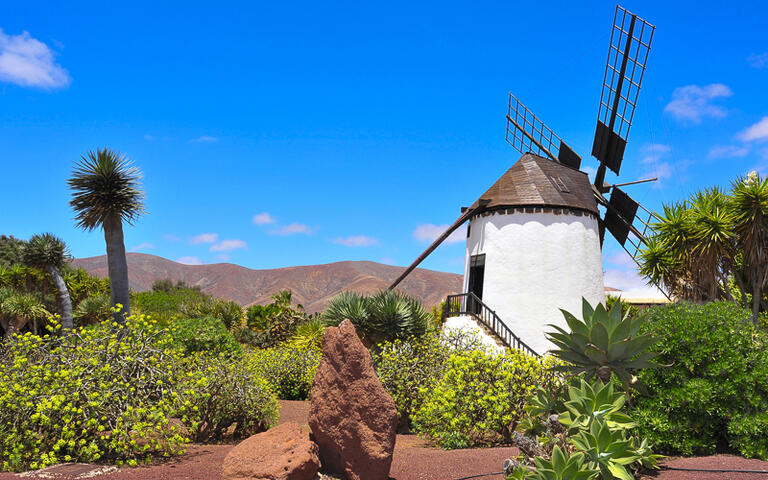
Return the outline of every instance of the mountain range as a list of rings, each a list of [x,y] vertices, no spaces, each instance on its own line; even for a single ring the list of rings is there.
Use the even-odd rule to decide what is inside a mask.
[[[168,278],[174,281],[180,280],[189,285],[201,287],[202,292],[233,301],[245,306],[270,303],[270,296],[282,289],[292,290],[294,302],[302,304],[310,312],[322,311],[330,299],[345,290],[370,293],[386,288],[405,268],[366,261],[345,261],[327,264],[256,270],[229,263],[198,265],[186,265],[153,255],[138,253],[127,253],[130,288],[135,291],[149,291],[154,281]],[[437,305],[449,294],[462,292],[462,275],[423,269],[415,269],[398,288],[406,293],[419,299],[427,306]],[[72,260],[73,266],[83,268],[94,275],[104,278],[107,274],[106,255]]]

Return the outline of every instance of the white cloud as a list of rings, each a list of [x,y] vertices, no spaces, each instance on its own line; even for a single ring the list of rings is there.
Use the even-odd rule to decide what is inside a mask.
[[[712,84],[704,86],[692,85],[677,88],[673,91],[671,100],[666,106],[664,110],[677,119],[685,122],[696,123],[700,123],[703,117],[710,117],[717,118],[726,116],[726,110],[712,103],[715,99],[731,97],[733,93],[730,88],[723,84]]]
[[[660,156],[667,153],[671,152],[671,148],[669,145],[661,144],[648,144],[644,146],[643,150],[651,155],[655,155]]]
[[[210,143],[218,141],[218,138],[216,137],[204,135],[190,140],[191,143]]]
[[[137,252],[143,250],[155,249],[155,245],[151,243],[147,242],[143,242],[129,249],[130,252]]]
[[[733,158],[744,157],[750,153],[750,149],[746,146],[729,145],[725,146],[715,146],[711,148],[708,154],[708,158],[712,159],[721,158]]]
[[[763,53],[750,55],[747,59],[751,67],[756,68],[768,68],[768,51]]]
[[[149,134],[145,134],[144,137],[145,141],[152,141],[156,140],[156,137],[154,136]]]
[[[252,220],[254,224],[259,225],[272,224],[276,222],[275,218],[271,216],[268,212],[262,212],[264,213],[255,214]]]
[[[209,250],[213,252],[216,251],[230,251],[238,249],[246,249],[247,245],[245,241],[236,239],[232,239],[230,240],[224,240],[218,243],[211,246]]]
[[[604,262],[614,266],[620,267],[624,269],[634,269],[636,265],[633,259],[627,252],[623,250],[618,250],[612,253],[608,253],[608,252],[604,250],[603,257]]]
[[[343,245],[349,247],[366,247],[376,245],[379,243],[378,239],[371,237],[363,235],[355,235],[357,236],[340,237],[332,240],[332,242],[338,244]]]
[[[413,233],[414,238],[424,243],[429,243],[433,242],[451,226],[447,224],[442,225],[426,224],[422,224],[417,226]],[[464,242],[466,238],[466,227],[461,227],[454,232],[443,242],[449,244]]]
[[[309,235],[313,233],[316,229],[300,223],[293,223],[268,232],[272,235],[276,235],[285,236],[299,234]]]
[[[202,265],[203,261],[199,258],[194,256],[184,256],[186,257],[181,257],[176,259],[175,261],[182,264],[189,265]]]
[[[59,88],[69,86],[70,78],[68,72],[59,65],[54,62],[54,54],[47,45],[32,37],[26,30],[19,35],[6,35],[0,28],[0,81],[12,83],[23,86],[50,88]]]
[[[190,238],[189,243],[193,245],[204,243],[215,243],[218,239],[218,233],[203,233]]]
[[[221,254],[216,255],[216,259],[220,261],[229,261],[231,257],[230,256],[230,255],[225,253],[221,253]]]
[[[739,134],[738,137],[742,140],[747,142],[754,141],[759,141],[768,140],[768,116],[764,116],[760,121],[753,125],[752,125]]]
[[[643,151],[647,153],[641,158],[641,163],[647,167],[642,177],[657,177],[660,181],[666,179],[671,178],[675,170],[669,162],[660,160],[667,156],[671,151],[671,146],[662,144],[649,144],[643,147]],[[681,167],[686,164],[680,164]]]
[[[654,286],[648,285],[646,280],[633,270],[619,269],[606,269],[604,273],[604,285],[622,290],[614,293],[626,298],[666,298],[662,292]]]

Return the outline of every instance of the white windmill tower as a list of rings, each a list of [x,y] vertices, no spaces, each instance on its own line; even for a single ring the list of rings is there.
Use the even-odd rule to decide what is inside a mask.
[[[604,183],[607,168],[619,173],[655,27],[617,5],[613,25],[592,153],[599,163],[594,183],[580,170],[581,158],[511,94],[507,114],[507,141],[524,155],[469,207],[462,209],[462,214],[389,288],[393,288],[454,231],[468,221],[463,293],[448,296],[444,310],[447,328],[480,327],[489,342],[502,347],[516,347],[535,354],[546,352],[551,346],[545,336],[546,324],[565,324],[561,309],[579,313],[583,297],[593,304],[604,301],[601,249],[605,228],[634,259],[643,242],[652,214],[617,187],[639,182],[611,185]],[[638,207],[645,212],[642,219],[637,216]],[[598,205],[605,209],[602,217]]]

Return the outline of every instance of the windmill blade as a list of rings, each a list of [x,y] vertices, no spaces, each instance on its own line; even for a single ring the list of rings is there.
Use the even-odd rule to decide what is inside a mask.
[[[461,216],[438,237],[412,264],[404,270],[402,274],[388,287],[388,290],[392,290],[400,283],[425,259],[446,239],[457,229],[475,214],[483,211],[488,203],[488,201],[481,201],[479,205],[474,208],[470,208],[463,212]]]
[[[506,141],[522,154],[530,152],[563,164],[572,168],[579,169],[582,159],[550,129],[514,96],[510,92],[507,117]]]
[[[640,204],[619,188],[613,186],[610,200],[606,200],[602,194],[594,188],[597,201],[606,208],[605,218],[599,220],[601,246],[604,238],[604,230],[608,231],[636,262],[640,249],[646,242],[647,236],[655,234],[652,223],[659,221],[658,216]]]
[[[639,206],[640,205],[620,189],[614,188],[607,207],[604,222],[605,227],[623,247],[626,243]]]
[[[601,95],[596,129],[592,151],[592,155],[600,161],[601,165],[595,183],[601,188],[605,173],[605,167],[610,168],[614,173],[619,174],[629,132],[632,122],[654,32],[656,27],[618,5],[615,14]]]

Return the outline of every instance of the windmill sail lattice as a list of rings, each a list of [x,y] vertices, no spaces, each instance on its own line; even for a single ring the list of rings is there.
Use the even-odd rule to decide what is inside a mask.
[[[647,62],[655,27],[617,4],[602,87],[597,123],[592,151],[592,155],[600,161],[601,165],[609,168],[617,174],[619,173],[630,128],[631,128],[638,97]],[[598,175],[598,180],[603,181],[605,168],[601,168],[603,175]]]
[[[506,141],[513,147],[521,153],[531,152],[577,169],[581,166],[581,159],[568,145],[540,120],[510,92],[508,106],[506,136]]]

